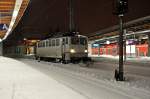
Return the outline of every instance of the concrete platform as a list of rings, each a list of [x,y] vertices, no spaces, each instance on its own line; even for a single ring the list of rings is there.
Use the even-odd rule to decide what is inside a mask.
[[[46,75],[41,72],[34,69],[26,64],[14,59],[3,57],[0,56],[0,99],[86,99],[85,97],[69,88],[58,82],[52,78]]]

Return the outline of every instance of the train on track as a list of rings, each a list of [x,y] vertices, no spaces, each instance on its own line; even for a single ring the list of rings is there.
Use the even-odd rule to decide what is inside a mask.
[[[36,46],[36,56],[35,54],[36,59],[40,60],[45,59],[54,59],[59,62],[65,62],[63,63],[73,62],[82,61],[80,60],[84,61],[88,61],[89,60],[88,55],[88,38],[86,36],[80,35],[76,35],[72,36],[68,36],[54,37],[39,41]]]

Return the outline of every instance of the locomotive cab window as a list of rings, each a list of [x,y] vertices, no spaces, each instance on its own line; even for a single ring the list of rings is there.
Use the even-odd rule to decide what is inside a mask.
[[[87,42],[86,38],[80,38],[80,44],[82,45],[86,45],[87,43]]]
[[[75,37],[72,37],[71,40],[71,44],[79,44],[79,38]]]

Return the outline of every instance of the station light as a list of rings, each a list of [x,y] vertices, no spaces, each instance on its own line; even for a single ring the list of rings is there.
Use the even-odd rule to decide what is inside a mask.
[[[126,41],[126,45],[130,44],[129,43],[129,41]]]
[[[114,8],[112,9],[114,9],[113,13],[117,15],[119,15],[124,14],[128,12],[128,0],[114,0],[114,5],[113,3]]]
[[[106,44],[110,44],[110,41],[106,41]]]
[[[25,41],[28,39],[26,38],[22,39]]]

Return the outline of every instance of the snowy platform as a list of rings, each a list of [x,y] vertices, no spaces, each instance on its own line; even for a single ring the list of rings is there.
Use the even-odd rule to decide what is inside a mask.
[[[3,57],[0,57],[0,99],[85,99],[85,97],[76,92],[69,88],[63,85],[55,80],[40,72],[19,61],[17,60],[12,59]]]
[[[130,73],[132,72],[128,71],[126,77],[129,78],[127,81],[121,82],[116,82],[113,77],[113,71],[114,67],[112,67],[112,63],[104,62],[103,64],[102,62],[98,63],[91,64],[90,67],[86,67],[85,64],[79,63],[81,64],[67,64],[55,63],[40,61],[42,62],[37,62],[36,60],[30,59],[13,59],[4,57],[0,57],[0,99],[150,99],[150,80],[149,73],[150,69],[149,66],[139,67],[140,66],[134,67],[136,66],[128,66],[127,70],[136,70],[137,71]],[[143,73],[140,73],[141,69],[143,70]]]

